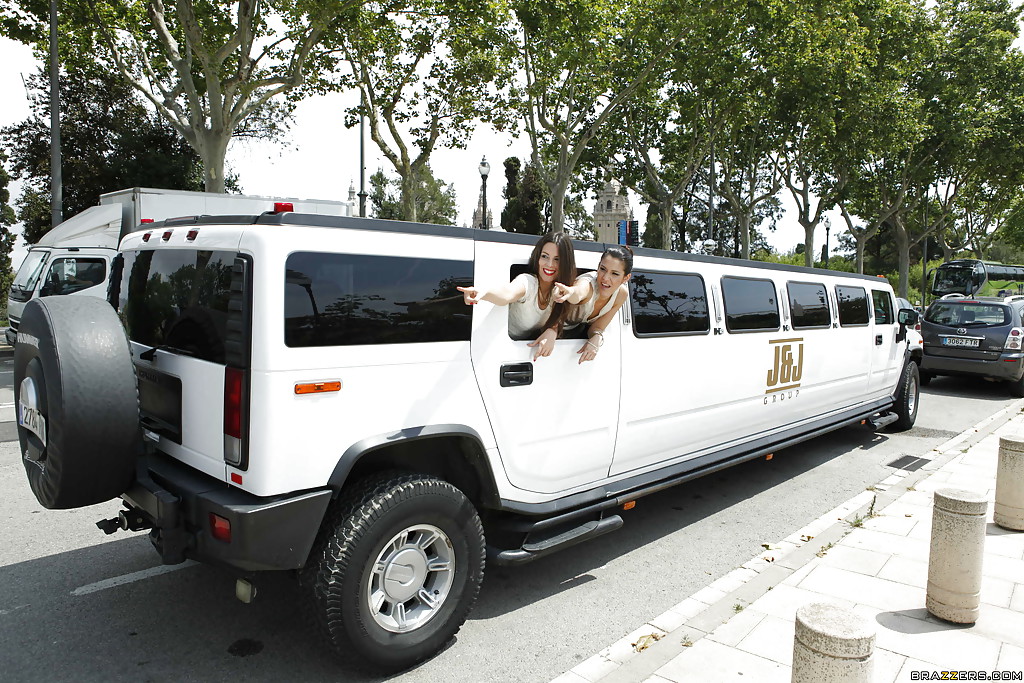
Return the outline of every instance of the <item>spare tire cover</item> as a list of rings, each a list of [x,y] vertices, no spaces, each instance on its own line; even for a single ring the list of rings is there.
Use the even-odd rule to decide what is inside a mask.
[[[14,358],[14,390],[20,448],[29,483],[39,503],[49,509],[69,509],[98,503],[117,497],[129,487],[135,477],[135,463],[141,444],[137,385],[128,339],[116,312],[105,300],[86,296],[52,296],[33,300],[26,307],[20,324]]]

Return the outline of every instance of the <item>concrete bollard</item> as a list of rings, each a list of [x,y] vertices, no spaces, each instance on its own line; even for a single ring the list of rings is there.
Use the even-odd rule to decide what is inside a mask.
[[[983,494],[960,489],[942,489],[935,492],[934,498],[926,600],[926,609],[935,616],[954,623],[972,624],[978,621],[983,554],[987,515],[987,500]]]
[[[994,511],[994,521],[1002,528],[1019,531],[1024,530],[1024,437],[1015,436],[1011,437],[1000,437]]]
[[[827,603],[812,603],[800,607],[796,613],[792,676],[791,683],[871,683],[873,674],[875,630],[868,619],[848,609]]]

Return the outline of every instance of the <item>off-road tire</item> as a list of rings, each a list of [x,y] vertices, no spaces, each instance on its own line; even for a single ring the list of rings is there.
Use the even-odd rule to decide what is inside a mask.
[[[439,653],[461,628],[476,600],[483,577],[485,558],[485,545],[482,525],[474,507],[461,491],[445,481],[420,474],[387,471],[355,483],[332,505],[305,567],[298,572],[309,615],[317,631],[339,656],[357,655],[369,668],[384,672],[402,671]],[[370,601],[375,565],[402,531],[423,526],[439,529],[450,543],[450,558],[454,568],[444,600],[424,623],[406,632],[395,632],[381,626],[379,608],[376,617]]]
[[[902,374],[893,410],[899,417],[892,425],[893,431],[905,431],[911,429],[915,423],[919,405],[920,391],[920,375],[917,365],[909,361],[905,366]]]
[[[23,404],[39,409],[45,425],[45,443],[36,433],[19,424],[18,433],[22,457],[31,488],[40,504],[49,509],[70,509],[99,503],[116,497],[127,489],[135,477],[135,461],[141,441],[137,385],[127,337],[115,310],[103,299],[85,296],[53,296],[33,300],[26,306],[19,328],[14,357],[14,386],[16,415],[22,415]]]

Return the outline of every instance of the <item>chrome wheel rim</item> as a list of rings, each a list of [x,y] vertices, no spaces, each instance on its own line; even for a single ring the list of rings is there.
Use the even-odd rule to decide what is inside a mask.
[[[369,611],[376,623],[385,630],[397,633],[409,632],[422,626],[439,612],[450,594],[455,568],[455,557],[451,542],[447,535],[435,525],[412,525],[398,533],[382,548],[373,564],[368,579],[366,592]]]
[[[909,415],[914,415],[916,411],[916,407],[918,388],[917,382],[911,381],[907,393],[907,406]]]

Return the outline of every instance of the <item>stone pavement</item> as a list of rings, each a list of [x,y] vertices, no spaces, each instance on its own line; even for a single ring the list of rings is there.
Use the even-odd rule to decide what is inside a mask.
[[[1000,435],[1024,435],[1024,401],[1019,401],[919,458],[909,458],[905,468],[780,542],[766,547],[764,552],[555,679],[552,683],[780,682],[791,681],[795,610],[807,603],[827,602],[847,607],[867,617],[876,628],[874,680],[880,682],[923,680],[1024,680],[1024,532],[1006,531],[991,522]],[[925,610],[933,490],[950,487],[985,493],[990,503],[984,554],[980,617],[975,625],[959,625],[939,620]],[[949,672],[960,672],[958,677],[941,677]]]

